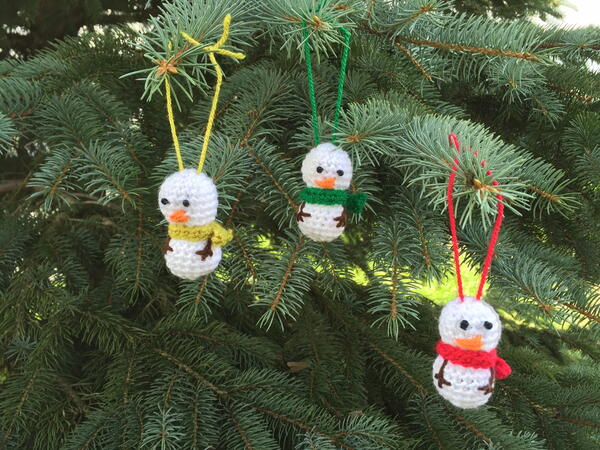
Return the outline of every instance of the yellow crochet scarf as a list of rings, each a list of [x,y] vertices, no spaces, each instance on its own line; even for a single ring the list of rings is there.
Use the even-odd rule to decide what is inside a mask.
[[[168,229],[169,238],[190,241],[201,241],[211,239],[212,244],[216,247],[221,247],[230,242],[233,237],[233,231],[225,229],[222,225],[216,222],[212,222],[208,224],[200,226],[192,226],[173,224],[169,224]]]

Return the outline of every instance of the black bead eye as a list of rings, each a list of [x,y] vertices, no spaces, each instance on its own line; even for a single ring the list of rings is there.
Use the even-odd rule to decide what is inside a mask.
[[[319,166],[316,169],[317,173],[322,173],[324,171],[323,167]]]
[[[460,323],[460,328],[464,330],[466,330],[469,326],[469,322],[466,320],[462,320]]]
[[[340,177],[344,175],[344,171],[342,170],[337,170],[338,177],[339,175]]]
[[[162,204],[165,205],[169,204],[169,203],[168,199],[164,198],[162,198],[161,201]]]
[[[487,321],[485,321],[483,325],[484,325],[485,328],[489,330],[493,328],[493,324],[491,322]]]
[[[182,200],[184,201],[182,202],[184,207],[189,207],[190,203],[187,199],[186,200]]]

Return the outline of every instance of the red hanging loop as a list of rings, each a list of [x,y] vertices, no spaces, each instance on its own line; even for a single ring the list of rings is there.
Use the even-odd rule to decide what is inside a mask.
[[[458,158],[455,158],[451,173],[449,178],[447,194],[448,210],[452,240],[452,244],[459,297],[462,301],[464,299],[462,279],[460,269],[460,265],[454,205],[453,200],[453,192],[455,180],[457,174]],[[482,274],[477,293],[476,300],[481,300],[484,287],[494,254],[494,250],[502,224],[504,215],[504,206],[503,197],[498,188],[496,197],[498,201],[497,216],[492,231],[485,260],[482,269]],[[460,154],[460,145],[457,136],[453,133],[449,133],[449,142]],[[498,183],[495,179],[491,184],[497,189]],[[487,176],[492,176],[492,170],[486,172]],[[485,168],[485,161],[481,161],[481,165]]]
[[[455,158],[448,184],[447,196],[451,235],[452,237],[452,244],[454,259],[455,270],[457,281],[458,291],[460,299],[464,300],[463,286],[460,268],[459,252],[454,209],[453,196],[453,192],[455,180],[457,173],[458,158]],[[460,152],[460,146],[457,137],[452,132],[449,136],[450,145],[453,145],[456,149],[459,154]]]

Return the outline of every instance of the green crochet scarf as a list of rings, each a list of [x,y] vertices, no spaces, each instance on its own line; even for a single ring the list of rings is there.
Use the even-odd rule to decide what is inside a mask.
[[[309,204],[330,205],[341,205],[347,207],[348,210],[353,213],[361,213],[364,208],[367,198],[367,194],[363,193],[349,193],[342,190],[328,189],[314,188],[306,187],[300,193],[300,199],[304,202]]]

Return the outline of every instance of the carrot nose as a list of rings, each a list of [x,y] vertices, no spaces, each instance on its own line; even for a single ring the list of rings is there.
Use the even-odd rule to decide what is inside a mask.
[[[186,214],[186,210],[176,210],[169,216],[169,220],[172,222],[182,223],[186,222],[190,219],[189,218]]]
[[[336,177],[331,177],[330,178],[326,178],[318,180],[315,180],[315,184],[320,187],[326,189],[333,189],[335,186]]]
[[[470,350],[475,350],[475,351],[479,350],[483,347],[482,336],[477,334],[475,337],[462,339],[458,338],[455,339],[455,345],[463,349]]]

